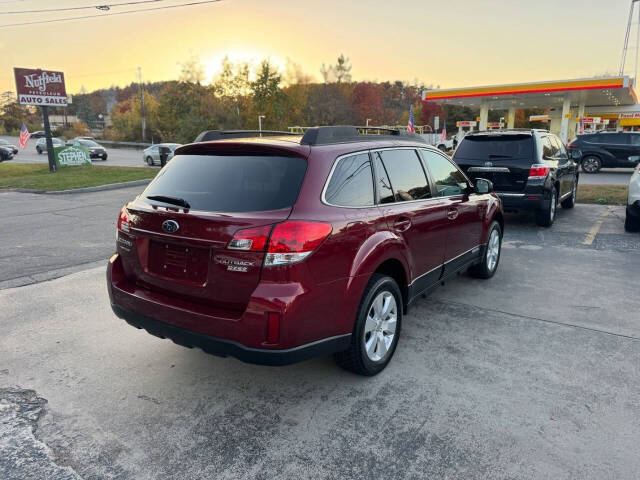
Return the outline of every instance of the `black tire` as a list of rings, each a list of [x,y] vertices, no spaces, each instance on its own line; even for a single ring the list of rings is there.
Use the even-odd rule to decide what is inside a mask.
[[[106,154],[102,157],[102,161],[106,161],[108,157]]]
[[[154,165],[154,161],[152,157],[150,156],[149,155],[146,159],[146,161],[149,166],[153,166]]]
[[[469,268],[469,273],[476,278],[489,279],[494,275],[498,267],[501,255],[502,231],[500,224],[494,220],[490,226],[487,238],[487,244],[481,262]],[[495,264],[490,259],[490,245],[492,241],[492,236],[494,231],[496,232],[498,244],[497,258],[495,258]]]
[[[358,310],[350,346],[347,350],[334,354],[335,361],[343,368],[360,375],[369,376],[376,375],[384,369],[393,357],[398,341],[401,329],[403,309],[402,296],[398,285],[394,279],[388,276],[379,274],[373,274],[366,287]],[[373,308],[373,301],[385,292],[392,294],[396,302],[395,307],[396,321],[394,337],[384,356],[378,361],[372,360],[367,353],[365,344],[366,338],[365,326],[370,312]],[[370,335],[376,334],[373,331]]]
[[[44,152],[38,147],[37,146],[36,150],[38,154],[42,154]]]
[[[566,209],[570,209],[574,207],[577,194],[578,183],[578,179],[579,178],[575,177],[571,195],[567,198],[561,202],[561,204],[562,208]]]
[[[640,221],[636,219],[632,218],[627,214],[625,218],[625,222],[624,227],[627,232],[636,232],[640,231]]]
[[[551,192],[551,200],[548,208],[544,209],[539,209],[535,211],[535,216],[536,224],[540,226],[546,227],[550,227],[554,223],[556,215],[557,209],[557,191],[554,187]]]
[[[601,159],[593,155],[588,155],[582,159],[581,166],[583,172],[588,173],[598,173],[602,167]]]

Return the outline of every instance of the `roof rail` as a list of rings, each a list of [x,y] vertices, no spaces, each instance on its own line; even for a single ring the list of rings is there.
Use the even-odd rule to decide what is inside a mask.
[[[312,145],[321,145],[364,141],[397,140],[402,138],[422,143],[428,143],[424,138],[416,134],[393,128],[376,127],[342,126],[321,126],[319,127],[311,127],[306,130],[300,142],[301,144]],[[377,134],[368,132],[378,132]]]
[[[281,136],[285,135],[290,136],[299,136],[300,134],[291,132],[267,130],[210,130],[208,131],[204,131],[199,134],[194,141],[194,143],[227,139],[260,137],[265,136]]]

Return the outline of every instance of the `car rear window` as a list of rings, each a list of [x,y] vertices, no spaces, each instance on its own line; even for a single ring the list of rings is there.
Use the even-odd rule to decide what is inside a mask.
[[[205,211],[228,212],[244,212],[276,210],[293,206],[296,200],[306,171],[307,163],[305,159],[297,157],[271,156],[249,156],[177,155],[164,168],[145,190],[143,196],[162,196],[180,198],[186,200],[192,209]]]
[[[493,136],[482,135],[465,137],[459,145],[455,153],[455,158],[484,159],[515,158],[527,158],[532,156],[533,152],[533,141],[531,135],[511,135]]]

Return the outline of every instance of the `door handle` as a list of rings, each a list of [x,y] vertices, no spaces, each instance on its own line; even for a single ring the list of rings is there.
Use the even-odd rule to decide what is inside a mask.
[[[407,230],[411,227],[411,220],[408,218],[404,217],[400,217],[395,220],[395,221],[393,225],[394,229],[399,232],[403,232]]]
[[[447,214],[447,218],[451,220],[452,220],[456,219],[459,214],[459,210],[457,208],[453,207],[452,207],[448,209]]]

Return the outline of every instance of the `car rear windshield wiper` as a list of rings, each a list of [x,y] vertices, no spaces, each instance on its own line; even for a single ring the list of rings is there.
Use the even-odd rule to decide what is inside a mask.
[[[491,158],[513,158],[513,157],[509,155],[497,154],[489,154],[488,157]]]
[[[154,200],[159,201],[165,203],[181,206],[185,208],[190,208],[190,204],[184,199],[175,197],[159,195],[153,195],[145,197],[150,200]]]

